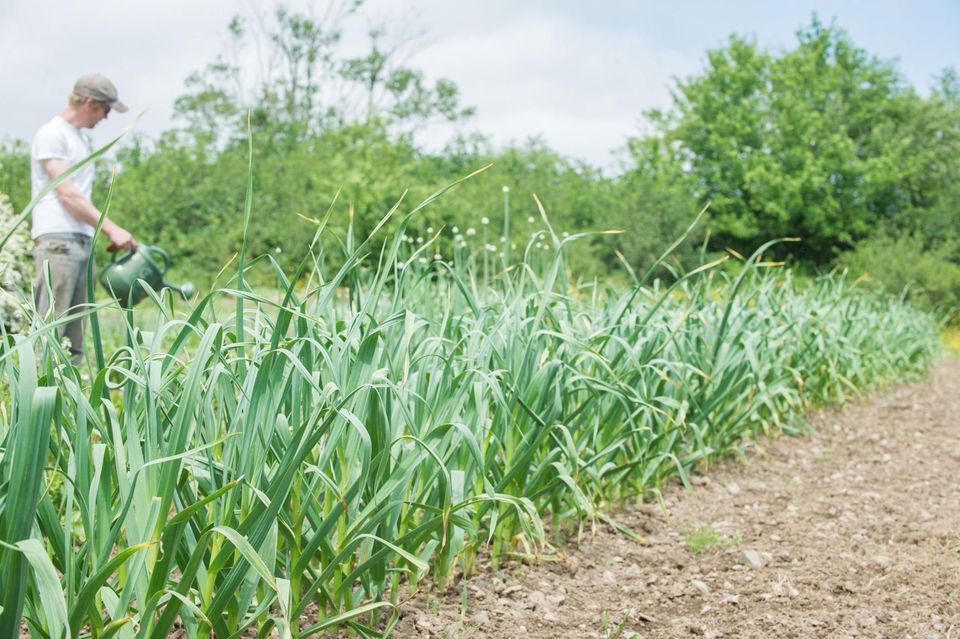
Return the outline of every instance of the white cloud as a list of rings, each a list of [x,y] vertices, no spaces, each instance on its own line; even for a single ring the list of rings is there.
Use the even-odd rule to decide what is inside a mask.
[[[169,126],[173,99],[182,92],[184,78],[189,72],[205,65],[220,48],[220,36],[235,4],[226,0],[167,0],[163,2],[101,2],[67,3],[50,0],[15,0],[7,3],[0,17],[0,75],[8,85],[22,87],[15,100],[4,100],[0,107],[0,137],[30,138],[38,126],[60,111],[76,78],[83,73],[102,72],[113,80],[123,101],[136,113],[147,110],[137,129],[155,135]],[[93,132],[96,142],[103,142],[122,131],[132,121],[128,115],[113,115]]]
[[[478,107],[470,128],[494,135],[494,140],[501,143],[540,135],[561,152],[599,164],[611,166],[610,151],[623,145],[627,137],[635,132],[642,112],[654,106],[666,106],[669,102],[668,86],[673,75],[683,75],[697,70],[698,58],[671,52],[655,52],[638,33],[626,29],[613,32],[575,22],[570,17],[548,12],[527,10],[496,24],[477,23],[464,25],[462,30],[447,30],[444,38],[422,49],[412,60],[432,77],[448,77],[459,82],[464,103]]]

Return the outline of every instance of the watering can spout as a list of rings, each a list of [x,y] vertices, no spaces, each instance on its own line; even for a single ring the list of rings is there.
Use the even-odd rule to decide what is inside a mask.
[[[188,300],[193,297],[196,292],[196,287],[193,283],[189,281],[179,285],[172,284],[167,282],[163,282],[163,286],[177,293],[179,293],[184,300]]]

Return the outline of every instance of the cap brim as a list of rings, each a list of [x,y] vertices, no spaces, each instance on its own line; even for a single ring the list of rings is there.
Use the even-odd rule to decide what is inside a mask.
[[[128,111],[128,107],[124,104],[120,100],[110,103],[110,108],[120,113],[124,113]]]

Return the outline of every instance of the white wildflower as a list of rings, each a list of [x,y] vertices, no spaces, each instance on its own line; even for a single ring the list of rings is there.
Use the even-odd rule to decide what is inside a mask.
[[[0,254],[0,320],[10,333],[20,332],[23,325],[22,306],[29,288],[33,270],[32,257],[32,243],[29,232],[29,224],[21,224],[19,228],[11,235]],[[7,196],[0,192],[0,237],[7,236],[15,220],[15,214]]]

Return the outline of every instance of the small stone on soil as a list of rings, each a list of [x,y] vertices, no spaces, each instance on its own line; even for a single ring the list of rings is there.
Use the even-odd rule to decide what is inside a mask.
[[[533,590],[528,595],[527,600],[531,608],[535,609],[540,608],[544,606],[546,602],[546,598],[543,592],[537,590]]]
[[[758,568],[764,565],[764,559],[760,553],[751,549],[744,549],[741,554],[740,560],[743,565],[753,568]]]

